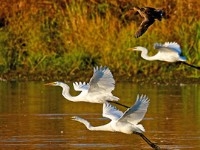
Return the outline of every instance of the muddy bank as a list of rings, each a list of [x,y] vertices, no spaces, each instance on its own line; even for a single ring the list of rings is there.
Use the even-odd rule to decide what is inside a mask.
[[[56,74],[50,73],[52,74],[46,73],[40,73],[36,74],[34,73],[30,74],[18,73],[13,73],[9,72],[11,73],[1,74],[0,77],[0,81],[23,81],[21,82],[30,81],[45,81],[43,82],[54,81],[72,82],[79,81],[84,81],[89,82],[90,79],[92,75],[92,72],[88,73],[89,72],[85,73],[84,72],[75,74],[72,76],[73,75],[63,74],[65,73]],[[147,76],[143,75],[136,75],[128,77],[126,76],[118,76],[117,73],[114,73],[114,79],[118,82],[128,82],[144,84],[150,83],[151,84],[170,84],[174,85],[195,84],[200,84],[200,77],[186,77],[179,75],[178,75],[171,77],[162,77],[158,75],[151,75]]]

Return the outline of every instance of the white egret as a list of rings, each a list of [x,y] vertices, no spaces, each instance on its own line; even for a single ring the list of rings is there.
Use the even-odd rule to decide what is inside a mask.
[[[114,90],[115,86],[115,81],[111,72],[107,67],[96,67],[95,69],[94,67],[94,72],[92,77],[89,82],[90,83],[80,82],[73,82],[74,90],[78,91],[82,91],[81,92],[79,95],[75,96],[71,96],[69,92],[70,88],[67,84],[58,81],[45,84],[46,85],[58,86],[62,87],[62,94],[67,100],[75,102],[80,102],[80,101],[84,102],[97,103],[103,103],[106,101],[110,101],[110,102],[118,104],[128,108],[128,106],[126,106],[117,102],[120,99],[117,97],[112,95],[114,94],[110,93]]]
[[[131,48],[131,50],[136,51],[141,51],[141,57],[146,60],[152,61],[156,60],[170,62],[179,62],[194,68],[199,69],[200,69],[200,67],[189,64],[186,61],[186,57],[182,55],[182,51],[179,44],[175,42],[165,42],[164,44],[156,43],[154,44],[154,48],[158,50],[158,53],[153,56],[149,56],[147,55],[148,51],[145,47],[140,46],[134,47],[136,48]]]
[[[156,149],[160,149],[159,146],[158,146],[150,141],[146,136],[144,136],[143,132],[145,132],[145,131],[144,127],[140,124],[138,124],[144,117],[147,111],[148,106],[149,104],[149,100],[147,96],[143,95],[139,96],[138,94],[136,101],[134,105],[128,109],[123,113],[107,102],[106,101],[103,105],[103,111],[102,116],[111,119],[111,121],[107,124],[99,126],[93,126],[86,120],[80,117],[76,116],[72,117],[72,120],[74,120],[84,124],[88,130],[95,131],[102,131],[121,132],[127,134],[136,134],[142,137],[152,148]]]

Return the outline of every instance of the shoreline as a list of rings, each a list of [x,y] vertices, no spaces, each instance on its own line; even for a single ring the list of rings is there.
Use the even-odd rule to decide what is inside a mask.
[[[41,81],[45,82],[52,81],[74,82],[79,81],[84,82],[82,81],[89,82],[90,78],[91,78],[91,74],[81,74],[81,72],[75,76],[68,76],[67,74],[57,75],[53,74],[49,75],[43,73],[43,74],[37,74],[31,73],[33,74],[12,73],[1,74],[0,77],[0,82],[10,82],[14,81],[14,82]],[[163,77],[152,75],[148,76],[148,77],[144,75],[139,75],[129,76],[131,77],[113,75],[116,82],[129,82],[141,84],[153,84],[151,85],[162,84],[180,85],[183,84],[200,84],[200,77],[183,77],[179,76],[167,77]]]

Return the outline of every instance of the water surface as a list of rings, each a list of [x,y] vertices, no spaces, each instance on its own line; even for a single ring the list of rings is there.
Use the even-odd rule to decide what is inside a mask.
[[[0,82],[0,149],[12,150],[25,149],[45,149],[71,149],[76,150],[80,149],[93,150],[99,150],[107,149],[111,150],[120,149],[151,149],[138,135],[128,135],[120,133],[105,132],[89,131],[81,124],[72,120],[71,117],[75,115],[80,116],[90,121],[93,126],[102,125],[110,121],[109,120],[101,117],[102,109],[102,105],[80,102],[76,103],[65,100],[62,96],[60,87],[54,87],[44,86],[44,82]],[[196,84],[186,85],[144,85],[139,85],[131,83],[121,82],[123,83],[116,83],[116,88],[113,93],[120,98],[121,103],[131,106],[135,101],[137,94],[146,94],[150,99],[150,104],[145,119],[141,122],[146,130],[145,135],[151,140],[155,142],[163,149],[187,150],[189,149],[196,150],[200,150],[200,85]],[[125,110],[122,106],[116,106],[121,110]],[[71,90],[72,95],[79,94]]]

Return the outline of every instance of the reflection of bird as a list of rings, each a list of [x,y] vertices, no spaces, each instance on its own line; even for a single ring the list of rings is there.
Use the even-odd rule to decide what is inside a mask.
[[[109,101],[123,106],[126,107],[128,106],[126,106],[117,102],[120,99],[117,97],[112,95],[114,94],[110,93],[114,90],[115,86],[115,81],[113,78],[113,76],[109,69],[106,67],[96,67],[95,69],[94,67],[94,72],[92,78],[91,78],[89,83],[82,82],[84,83],[78,82],[73,83],[74,89],[77,91],[81,91],[81,93],[77,96],[71,96],[69,93],[70,88],[67,84],[60,82],[56,81],[58,82],[47,83],[46,85],[59,86],[63,88],[62,94],[65,98],[71,101],[77,102],[79,101],[95,103],[104,103],[105,101]]]
[[[148,97],[141,95],[143,96],[137,96],[137,98],[135,104],[124,112],[124,113],[118,110],[106,101],[103,105],[103,111],[102,116],[111,119],[111,121],[107,124],[100,126],[93,127],[95,126],[93,126],[86,120],[77,116],[72,117],[73,120],[83,123],[87,128],[88,129],[94,131],[104,131],[121,132],[127,134],[133,134],[133,133],[141,136],[152,148],[159,149],[159,147],[144,136],[143,132],[145,131],[144,127],[140,124],[138,124],[144,117],[144,116],[147,111],[148,105],[149,105],[149,101]]]
[[[156,60],[164,61],[169,62],[180,62],[191,67],[198,69],[200,69],[200,67],[189,64],[186,61],[186,57],[182,56],[182,52],[180,46],[180,45],[175,42],[166,42],[163,44],[155,43],[154,46],[154,48],[158,50],[158,52],[157,54],[153,56],[149,56],[147,55],[148,51],[146,48],[139,46],[131,49],[134,51],[142,51],[141,56],[143,59],[151,61]]]
[[[162,9],[157,9],[149,7],[144,7],[140,8],[138,7],[134,7],[133,9],[137,12],[134,14],[139,14],[140,16],[144,18],[138,29],[135,34],[136,39],[137,38],[141,36],[141,35],[145,33],[149,26],[153,24],[154,23],[156,19],[160,21],[163,19],[161,18],[168,18],[164,10]]]

